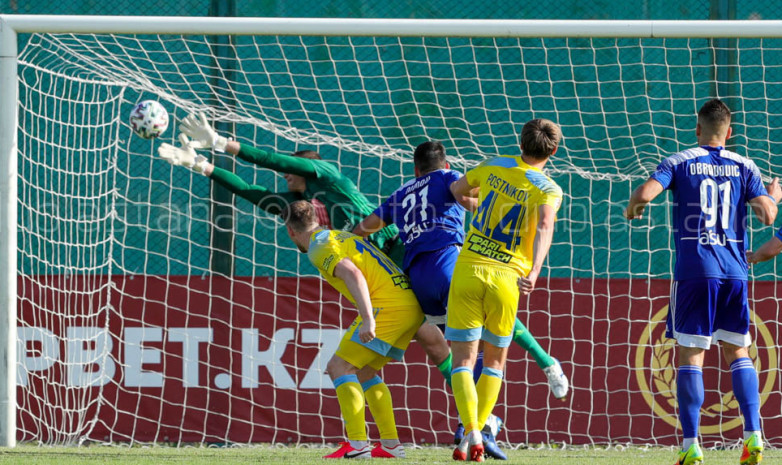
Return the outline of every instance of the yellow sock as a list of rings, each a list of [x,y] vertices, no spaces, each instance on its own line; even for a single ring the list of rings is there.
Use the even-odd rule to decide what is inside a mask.
[[[333,381],[336,389],[337,396],[345,426],[347,437],[350,440],[366,441],[367,437],[365,419],[365,402],[363,391],[356,375],[343,375]]]
[[[398,439],[398,435],[394,415],[392,397],[387,385],[383,382],[379,376],[375,377],[361,384],[368,405],[373,418],[378,428],[380,439]]]
[[[476,387],[478,401],[477,414],[479,427],[482,429],[485,424],[495,405],[502,386],[503,372],[495,369],[484,367]]]
[[[478,397],[472,371],[469,367],[457,367],[452,371],[451,376],[452,388],[458,412],[460,416],[466,432],[474,430],[480,430],[478,422]]]

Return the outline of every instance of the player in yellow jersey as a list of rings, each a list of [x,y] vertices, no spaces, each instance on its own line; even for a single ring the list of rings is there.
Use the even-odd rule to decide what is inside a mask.
[[[483,461],[484,448],[480,432],[495,404],[501,387],[508,347],[512,337],[520,293],[528,294],[534,287],[551,244],[556,213],[562,202],[562,189],[541,171],[551,155],[556,152],[561,136],[560,128],[550,120],[536,119],[524,124],[520,139],[522,156],[500,156],[484,162],[450,186],[454,196],[471,195],[479,197],[479,205],[470,225],[470,229],[456,263],[449,294],[449,304],[445,337],[450,340],[453,357],[452,386],[457,407],[466,431],[464,438],[452,455],[455,460]],[[477,386],[472,373],[481,340],[483,341],[484,364]]]
[[[376,373],[391,360],[400,360],[415,333],[424,321],[423,313],[404,273],[381,251],[363,238],[348,232],[327,230],[319,227],[314,206],[306,200],[290,203],[282,213],[290,238],[331,285],[355,305],[359,314],[344,335],[336,352],[327,365],[328,373],[334,383],[348,439],[337,451],[323,458],[405,458],[404,450],[398,439],[390,390]],[[365,422],[365,401],[368,405],[379,430],[380,442],[373,448],[368,444]]]

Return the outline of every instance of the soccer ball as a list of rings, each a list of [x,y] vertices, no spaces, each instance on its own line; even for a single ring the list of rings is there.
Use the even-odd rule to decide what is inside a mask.
[[[152,139],[157,137],[164,133],[168,126],[169,122],[169,116],[167,111],[159,102],[151,100],[145,100],[136,104],[130,114],[130,125],[136,135],[144,139]]]

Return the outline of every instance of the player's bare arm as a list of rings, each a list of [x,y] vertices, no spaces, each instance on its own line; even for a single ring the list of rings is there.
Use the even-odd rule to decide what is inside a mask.
[[[470,185],[465,175],[462,178],[452,183],[449,187],[454,198],[466,209],[471,212],[473,212],[477,209],[479,192],[480,192],[479,186]]]
[[[351,260],[344,258],[336,266],[334,270],[334,276],[344,281],[351,295],[355,301],[357,309],[363,321],[359,333],[359,337],[361,341],[367,343],[375,338],[375,322],[372,310],[372,306],[368,286],[365,278],[361,272]]]
[[[533,260],[531,270],[527,276],[519,278],[519,287],[522,294],[527,295],[534,289],[536,281],[542,269],[543,264],[550,248],[553,238],[554,226],[556,215],[554,208],[548,205],[541,205],[539,208],[539,216],[535,238],[533,244]]]
[[[782,189],[779,184],[779,178],[774,178],[766,187],[768,192],[768,196],[761,196],[751,199],[749,203],[758,219],[765,225],[770,225],[774,223],[778,210],[777,204],[782,200]]]
[[[468,212],[473,212],[477,209],[478,205],[479,188],[474,188],[468,195],[454,196],[458,203],[464,207]]]
[[[386,224],[378,215],[373,213],[360,222],[353,230],[352,233],[364,237],[366,237],[384,228]]]
[[[642,218],[643,212],[646,206],[658,196],[664,189],[661,183],[654,179],[649,179],[632,193],[628,204],[624,212],[624,216],[629,220]]]
[[[755,251],[747,251],[747,260],[750,265],[766,261],[771,259],[782,253],[782,242],[778,237],[774,236]]]
[[[449,186],[452,194],[457,199],[464,197],[477,197],[479,192],[479,186],[477,185],[474,186],[469,183],[466,176],[462,176],[459,180],[455,181]]]

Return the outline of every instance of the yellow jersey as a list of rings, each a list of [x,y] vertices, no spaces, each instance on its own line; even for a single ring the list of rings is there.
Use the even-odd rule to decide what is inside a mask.
[[[500,156],[488,160],[466,173],[467,182],[474,186],[480,186],[479,205],[474,215],[461,253],[458,260],[464,263],[495,265],[507,265],[525,277],[532,268],[533,246],[539,215],[539,206],[548,205],[556,211],[560,208],[563,196],[562,189],[539,169],[526,164],[520,156]]]
[[[318,230],[311,235],[308,258],[330,284],[355,305],[355,300],[342,280],[334,276],[334,268],[344,258],[350,259],[363,275],[367,283],[373,308],[398,307],[408,307],[419,308],[418,302],[410,286],[409,279],[399,267],[386,255],[375,246],[361,237],[348,232],[332,230]]]

